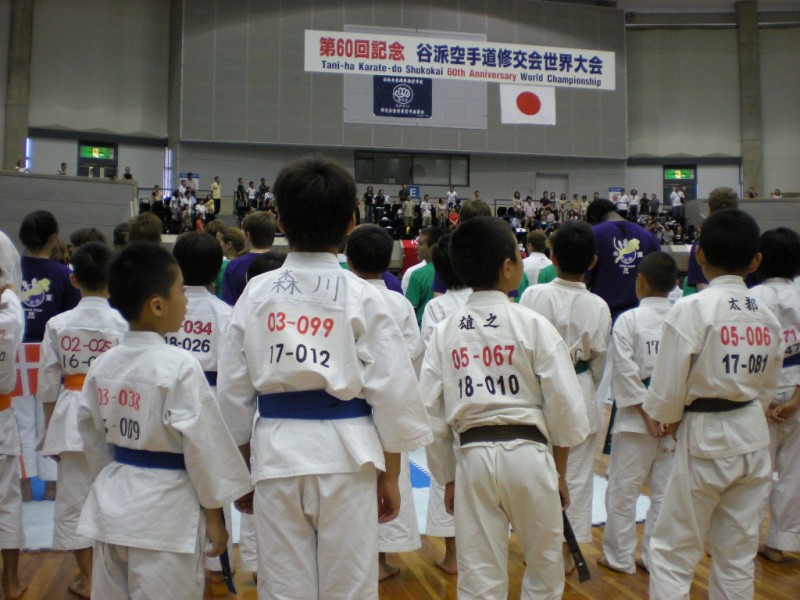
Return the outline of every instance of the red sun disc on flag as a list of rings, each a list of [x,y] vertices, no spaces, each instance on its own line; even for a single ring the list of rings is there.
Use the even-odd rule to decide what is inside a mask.
[[[541,109],[541,100],[537,95],[530,91],[526,91],[519,94],[517,97],[516,103],[518,108],[523,114],[531,116],[536,115]]]

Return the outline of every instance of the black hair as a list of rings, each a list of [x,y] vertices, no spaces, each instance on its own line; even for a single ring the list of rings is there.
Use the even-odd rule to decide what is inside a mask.
[[[530,245],[536,252],[545,253],[547,249],[547,235],[541,230],[537,229],[529,232],[526,239],[528,245]]]
[[[251,243],[252,247],[259,249],[269,248],[273,244],[276,232],[276,222],[274,217],[269,211],[259,211],[249,215],[242,221],[242,230],[250,236]]]
[[[670,254],[662,251],[651,252],[651,253],[644,257],[637,267],[637,273],[642,275],[648,283],[652,290],[658,293],[667,293],[675,288],[677,279],[679,274],[676,262]]]
[[[355,228],[348,238],[346,248],[346,254],[356,271],[366,274],[373,274],[382,273],[388,269],[391,259],[394,243],[392,236],[385,230],[377,225],[371,224],[365,224]]]
[[[582,221],[571,220],[562,224],[559,228],[550,238],[551,251],[558,261],[558,268],[565,273],[572,275],[582,274],[590,268],[595,255],[595,239],[590,225]]]
[[[181,273],[175,258],[162,246],[153,242],[139,241],[129,244],[115,255],[110,265],[108,286],[111,302],[120,312],[125,319],[130,322],[139,318],[146,303],[153,296],[169,297],[171,288]]]
[[[113,244],[115,248],[121,248],[125,246],[128,242],[128,237],[130,225],[127,221],[120,223],[114,227],[113,232]]]
[[[71,258],[73,273],[80,287],[92,292],[100,291],[106,288],[108,281],[108,272],[113,253],[105,243],[94,241],[89,241],[78,246]]]
[[[759,249],[759,229],[757,224],[751,216],[738,209],[723,209],[712,213],[703,223],[699,244],[709,265],[730,273],[738,272],[747,269]]]
[[[19,231],[19,238],[23,245],[29,250],[37,250],[43,248],[51,237],[59,231],[58,223],[51,212],[44,210],[37,210],[26,215],[22,221]]]
[[[757,272],[758,277],[764,279],[775,277],[792,278],[800,274],[800,236],[793,230],[784,227],[780,227],[765,232],[760,239],[760,247],[762,255],[762,260]],[[704,224],[702,236],[706,234],[705,226]]]
[[[603,222],[608,214],[612,212],[616,212],[616,208],[613,202],[607,199],[597,198],[592,201],[587,208],[586,215],[586,220],[589,224],[594,225]]]
[[[445,231],[437,227],[426,227],[419,232],[419,235],[425,235],[427,242],[429,246],[433,246],[438,243],[443,236]]]
[[[223,253],[220,245],[214,237],[201,232],[194,231],[183,233],[177,237],[172,252],[182,272],[185,285],[198,286],[207,286],[214,282],[222,264],[223,258]]]
[[[70,235],[70,243],[74,248],[78,248],[85,243],[90,242],[100,242],[106,245],[107,241],[105,235],[99,229],[91,227],[93,228],[84,228],[76,230]]]
[[[274,184],[274,195],[282,224],[290,245],[294,249],[304,251],[324,251],[334,247],[341,247],[354,216],[356,205],[356,186],[352,176],[339,164],[318,155],[302,159],[283,168]]]
[[[259,255],[253,261],[248,268],[246,275],[246,280],[249,281],[255,277],[264,273],[278,269],[283,266],[286,259],[286,254],[284,253],[270,251]]]
[[[487,203],[480,199],[475,198],[462,203],[459,212],[459,223],[463,224],[465,222],[473,218],[480,216],[482,217],[491,216],[492,213],[490,208]]]
[[[128,234],[128,238],[129,242],[138,241],[145,241],[157,243],[161,243],[161,236],[163,225],[161,219],[151,212],[146,212],[131,219]]]
[[[450,237],[449,254],[455,272],[466,286],[476,288],[491,288],[497,283],[501,266],[506,259],[511,259],[516,263],[518,256],[517,242],[509,226],[503,219],[496,217],[474,217],[456,228]]]
[[[432,249],[432,260],[436,274],[448,290],[455,289],[460,289],[465,287],[463,282],[454,270],[449,251],[449,247],[451,234],[447,233],[439,239]]]

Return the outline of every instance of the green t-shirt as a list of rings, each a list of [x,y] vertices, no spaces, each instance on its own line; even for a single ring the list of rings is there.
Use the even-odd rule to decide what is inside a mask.
[[[540,270],[537,281],[538,284],[548,283],[553,280],[557,277],[557,272],[555,266],[551,264],[541,270]]]
[[[418,323],[421,327],[421,323],[424,313],[425,307],[429,301],[433,298],[433,292],[432,287],[435,274],[435,270],[432,262],[414,271],[411,275],[406,293],[406,297],[415,308]]]
[[[222,264],[215,280],[215,294],[218,298],[222,299],[222,292],[223,280],[224,274],[229,263],[229,259],[223,258]]]

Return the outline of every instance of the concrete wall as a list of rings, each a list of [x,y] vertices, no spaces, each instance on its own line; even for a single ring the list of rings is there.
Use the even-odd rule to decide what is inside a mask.
[[[0,90],[3,90],[2,97],[0,104],[0,165],[3,165],[4,155],[4,146],[3,142],[5,133],[5,90],[7,89],[8,71],[8,54],[10,39],[11,5],[11,0],[0,0]]]
[[[59,0],[35,0],[32,46],[29,125],[33,127],[52,128],[165,138],[167,134],[167,76],[169,3],[162,0],[138,0],[134,2],[110,2],[106,0],[82,0],[78,3]]]
[[[800,234],[800,199],[795,198],[791,199],[741,199],[738,207],[750,214],[757,222],[762,232],[779,227],[789,227]],[[708,206],[707,199],[700,199],[686,204],[686,214],[687,220],[696,225],[701,225],[703,220],[708,214]]]
[[[553,2],[502,0],[405,0],[308,0],[303,2],[261,1],[184,0],[181,93],[181,141],[240,142],[329,147],[387,147],[423,150],[445,150],[499,154],[519,153],[555,156],[622,158],[626,157],[625,77],[625,35],[622,11]],[[488,85],[486,130],[353,124],[343,122],[344,87],[342,75],[304,73],[304,30],[309,29],[341,31],[353,25],[395,27],[403,31],[419,29],[483,34],[490,41],[616,51],[616,91],[557,89],[557,126],[501,125],[498,85]]]
[[[21,174],[10,172],[0,172],[0,226],[22,251],[17,238],[20,224],[25,215],[35,210],[48,210],[55,216],[59,224],[61,238],[66,240],[74,230],[86,227],[99,227],[111,243],[113,230],[117,224],[132,217],[134,186],[128,182],[112,182],[107,180],[49,175]]]

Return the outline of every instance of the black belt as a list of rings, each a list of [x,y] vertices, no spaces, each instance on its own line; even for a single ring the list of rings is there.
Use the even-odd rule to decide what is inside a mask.
[[[720,398],[696,398],[690,405],[685,407],[685,412],[704,412],[708,413],[727,412],[740,409],[751,404],[753,401],[745,402],[738,402]]]
[[[498,442],[511,441],[521,439],[547,444],[549,443],[537,426],[533,425],[511,424],[506,425],[493,425],[473,427],[459,434],[460,445],[481,442]]]

